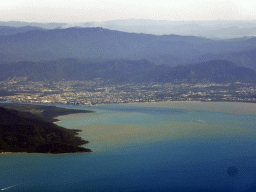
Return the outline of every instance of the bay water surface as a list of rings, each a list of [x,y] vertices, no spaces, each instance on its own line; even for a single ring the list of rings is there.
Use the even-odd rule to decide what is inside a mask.
[[[256,191],[256,104],[244,103],[223,103],[183,102],[125,104],[121,105],[102,105],[90,107],[58,105],[63,107],[92,110],[96,113],[75,114],[57,117],[61,121],[56,123],[63,127],[82,130],[79,136],[89,141],[84,147],[92,149],[93,153],[61,154],[57,155],[16,153],[0,154],[0,164],[1,168],[0,181],[0,189],[11,191]]]

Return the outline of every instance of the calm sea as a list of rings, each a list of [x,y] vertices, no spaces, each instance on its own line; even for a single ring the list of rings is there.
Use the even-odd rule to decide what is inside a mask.
[[[171,103],[151,103],[136,105],[131,104],[123,105],[103,105],[92,107],[64,106],[71,108],[92,109],[97,113],[76,114],[59,117],[58,125],[68,128],[81,129],[81,137],[91,142],[84,147],[92,149],[93,153],[51,155],[43,154],[0,154],[0,188],[9,191],[142,191],[256,191],[256,104],[242,103],[217,103],[187,102],[175,102]]]

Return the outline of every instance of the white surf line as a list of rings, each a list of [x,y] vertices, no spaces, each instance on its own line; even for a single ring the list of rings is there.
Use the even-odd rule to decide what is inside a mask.
[[[16,184],[18,185],[14,185],[4,188],[1,189],[2,191],[10,189],[19,185],[22,185],[20,184]]]

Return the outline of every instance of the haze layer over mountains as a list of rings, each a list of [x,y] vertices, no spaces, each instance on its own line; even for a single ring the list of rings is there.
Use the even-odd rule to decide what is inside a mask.
[[[46,29],[67,28],[74,27],[101,27],[106,29],[115,30],[126,32],[137,33],[141,33],[159,35],[166,35],[171,34],[189,36],[196,36],[212,38],[219,38],[223,39],[232,38],[238,38],[248,36],[256,36],[256,21],[225,21],[221,20],[209,21],[173,21],[161,20],[139,19],[129,19],[125,20],[113,20],[98,22],[91,22],[69,23],[43,23],[21,22],[16,21],[2,22],[0,20],[0,26],[21,27],[32,26],[41,28]]]
[[[149,81],[172,82],[234,82],[238,81],[247,82],[254,82],[256,65],[256,38],[251,35],[242,38],[226,39],[211,39],[202,34],[207,31],[218,35],[217,31],[232,29],[244,36],[241,30],[235,30],[237,28],[245,30],[250,29],[253,31],[256,22],[223,22],[219,21],[207,22],[184,22],[183,25],[173,21],[169,26],[167,21],[135,20],[126,20],[122,22],[121,21],[113,21],[97,23],[82,23],[79,27],[65,28],[70,25],[63,23],[42,23],[0,22],[0,61],[2,65],[2,71],[1,80],[18,77],[27,77],[33,80],[58,80],[62,79],[71,80],[87,80],[93,78],[99,78],[116,80],[145,82]],[[146,30],[154,26],[164,26],[177,31],[181,30],[180,34],[188,32],[185,28],[189,28],[193,25],[200,25],[196,28],[202,32],[199,36],[203,37],[174,35],[170,33],[167,35],[159,35],[123,32],[128,25],[130,30],[137,29],[146,33],[153,30]],[[106,28],[119,29],[123,31],[104,29]],[[165,31],[160,27],[159,30],[163,34]],[[105,28],[97,27],[93,27],[99,25],[105,26]],[[195,32],[191,30],[191,35]],[[27,24],[32,26],[23,26]],[[81,27],[92,26],[85,28]]]

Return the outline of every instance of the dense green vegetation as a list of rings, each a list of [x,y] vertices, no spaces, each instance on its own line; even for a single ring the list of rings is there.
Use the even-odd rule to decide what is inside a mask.
[[[255,64],[255,55],[256,43],[256,38],[244,38],[228,40],[216,40],[193,36],[163,35],[159,36],[155,35],[130,33],[100,28],[77,28],[45,30],[32,28],[27,28],[24,32],[20,33],[15,32],[15,29],[10,29],[13,35],[0,35],[0,63],[19,61],[48,61],[66,58],[72,58],[93,61],[104,61],[120,59],[133,60],[147,60],[156,64],[165,64],[171,66],[185,65],[189,63],[198,63],[203,61],[207,61],[219,59],[224,59],[233,62],[238,65],[251,67]],[[234,60],[232,55],[237,55],[242,54]],[[245,65],[243,61],[250,61],[251,64]],[[199,62],[192,62],[198,60]]]
[[[21,62],[9,64],[1,64],[0,80],[5,80],[15,78],[22,78],[26,77],[27,80],[32,81],[42,81],[81,80],[79,81],[92,80],[95,78],[100,78],[103,80],[109,80],[120,83],[135,82],[135,83],[148,82],[159,82],[164,83],[168,82],[173,83],[230,83],[236,82],[255,83],[256,72],[252,69],[235,65],[234,63],[224,60],[214,60],[201,63],[182,66],[172,67],[165,65],[156,65],[146,60],[130,61],[132,60],[115,60],[100,62],[92,62],[74,59],[64,59],[60,60],[45,62]]]
[[[46,121],[51,122],[56,122],[58,119],[55,118],[62,115],[65,115],[77,113],[91,113],[95,111],[83,110],[68,109],[54,106],[38,105],[23,104],[9,103],[0,103],[0,107],[17,110],[23,112],[29,112],[29,114],[33,114],[37,116]]]
[[[89,142],[84,140],[76,136],[80,130],[70,130],[56,125],[51,122],[43,120],[35,114],[39,108],[31,109],[30,110],[34,111],[34,114],[27,112],[20,112],[16,110],[8,109],[0,107],[0,152],[17,152],[40,153],[62,153],[85,152],[91,152],[91,150],[78,146],[80,146]],[[50,118],[55,116],[59,112],[56,110],[57,112],[49,113],[49,116],[46,115],[46,119],[50,120]],[[60,108],[59,114],[67,113],[67,111],[62,111]],[[45,110],[41,115],[41,116],[45,115]],[[16,107],[19,108],[20,106]]]

